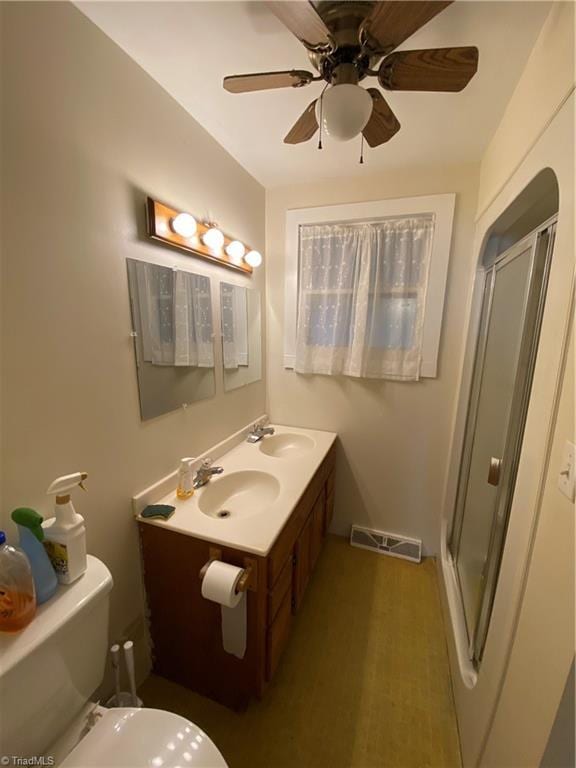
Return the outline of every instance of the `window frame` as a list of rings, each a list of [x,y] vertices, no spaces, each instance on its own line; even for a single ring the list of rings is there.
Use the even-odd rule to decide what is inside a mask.
[[[433,378],[437,377],[438,359],[448,268],[450,256],[453,224],[456,196],[454,192],[438,195],[400,198],[308,208],[291,209],[286,212],[286,221],[284,339],[283,367],[293,370],[295,362],[298,292],[299,256],[299,236],[300,226],[309,224],[354,223],[384,220],[388,218],[408,217],[425,214],[432,215],[434,219],[434,230],[429,265],[424,314],[421,377]]]

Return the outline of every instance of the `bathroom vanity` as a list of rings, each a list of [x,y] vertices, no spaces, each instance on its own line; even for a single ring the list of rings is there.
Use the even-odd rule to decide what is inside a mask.
[[[224,471],[185,501],[178,501],[174,490],[154,502],[176,505],[176,511],[168,521],[138,519],[139,525],[155,672],[228,706],[242,709],[253,696],[261,697],[273,677],[290,636],[293,615],[299,610],[322,547],[334,509],[335,433],[276,426],[274,435],[250,445],[245,438],[226,452],[212,454]],[[220,605],[205,599],[201,593],[201,571],[214,559],[246,569],[247,647],[242,659],[223,651]],[[149,503],[149,493],[139,504]]]

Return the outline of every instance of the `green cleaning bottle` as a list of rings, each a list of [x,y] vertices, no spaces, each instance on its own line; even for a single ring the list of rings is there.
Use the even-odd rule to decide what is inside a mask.
[[[17,508],[12,513],[11,517],[18,527],[20,547],[29,559],[33,575],[37,604],[42,604],[53,596],[58,586],[57,576],[43,545],[44,533],[41,524],[44,518],[31,508]]]

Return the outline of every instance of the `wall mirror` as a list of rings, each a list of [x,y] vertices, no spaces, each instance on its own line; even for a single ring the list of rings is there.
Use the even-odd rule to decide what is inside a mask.
[[[228,391],[261,379],[261,317],[260,294],[258,290],[221,281],[220,290],[224,382],[224,389]]]
[[[150,419],[196,401],[215,395],[213,328],[210,279],[205,276],[128,258],[127,265],[141,415],[143,420]]]

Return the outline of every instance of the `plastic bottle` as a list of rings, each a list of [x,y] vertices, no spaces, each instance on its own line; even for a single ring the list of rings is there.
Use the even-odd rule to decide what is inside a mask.
[[[36,612],[36,599],[31,566],[24,552],[7,544],[5,533],[0,530],[0,631],[7,632],[18,632],[31,622]]]
[[[195,459],[189,457],[180,459],[180,466],[178,472],[178,482],[176,494],[178,499],[185,500],[191,497],[194,493],[193,482],[193,475],[191,466]]]
[[[51,518],[44,522],[43,527],[45,538],[44,546],[58,577],[58,581],[63,584],[71,584],[85,572],[87,565],[86,532],[83,517],[76,512],[70,498],[70,492],[78,486],[85,490],[83,482],[87,477],[87,473],[79,472],[57,478],[47,490],[47,495],[55,495],[55,517]]]
[[[39,605],[51,598],[57,590],[58,582],[55,571],[45,551],[42,543],[44,536],[42,525],[43,518],[35,510],[23,507],[15,509],[12,513],[12,520],[18,525],[19,539],[20,546],[29,560],[34,581],[36,600]]]

